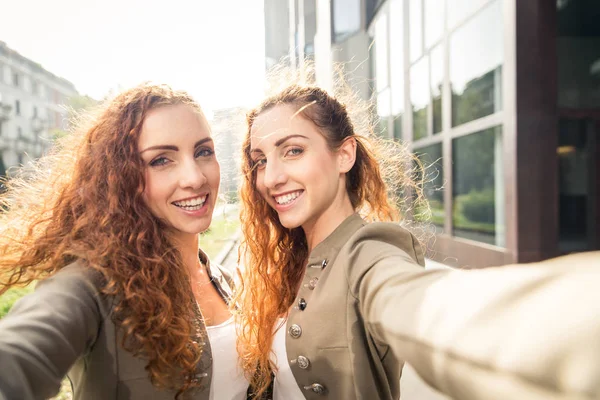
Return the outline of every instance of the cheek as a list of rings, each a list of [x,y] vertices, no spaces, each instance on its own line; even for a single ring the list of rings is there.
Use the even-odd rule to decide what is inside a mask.
[[[145,176],[145,187],[143,193],[143,197],[144,201],[148,207],[152,209],[157,197],[160,195],[160,185],[157,185],[158,178],[153,174],[149,171],[146,171]]]
[[[260,171],[258,171],[256,175],[255,187],[258,192],[263,198],[267,198],[267,190],[263,183],[263,176],[264,174]]]
[[[215,180],[217,184],[217,186],[219,185],[221,177],[220,165],[217,161],[216,163],[215,170]]]
[[[311,181],[315,183],[320,186],[329,186],[331,182],[339,178],[339,173],[333,160],[326,158],[320,158],[313,160],[310,166],[305,169],[305,173],[306,179]]]
[[[218,188],[220,181],[220,165],[216,159],[212,161],[206,162],[203,164],[201,164],[201,172],[206,179],[208,185],[212,188]]]

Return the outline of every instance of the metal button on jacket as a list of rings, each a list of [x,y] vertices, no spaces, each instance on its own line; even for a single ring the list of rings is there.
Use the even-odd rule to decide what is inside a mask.
[[[299,368],[303,369],[307,369],[310,365],[310,361],[307,357],[303,356],[298,356],[298,358],[290,361],[291,364],[297,364]]]
[[[302,334],[302,329],[299,325],[295,324],[293,324],[289,329],[289,334],[292,338],[296,339],[300,337]]]
[[[297,359],[297,361],[299,368],[303,369],[307,369],[309,367],[310,363],[309,359],[307,357],[303,356],[299,356]]]
[[[321,268],[325,268],[326,267],[328,262],[327,259],[324,259],[321,264]]]
[[[304,298],[300,298],[298,302],[298,308],[302,311],[304,311],[306,309],[307,303],[305,299]]]
[[[312,384],[304,387],[305,390],[309,390],[317,394],[324,394],[326,389],[325,388],[324,386],[318,383],[314,383]]]

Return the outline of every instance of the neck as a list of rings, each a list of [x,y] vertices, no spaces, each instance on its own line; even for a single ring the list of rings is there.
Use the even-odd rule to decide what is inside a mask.
[[[320,243],[325,239],[348,217],[355,213],[355,211],[346,192],[344,190],[341,197],[338,201],[334,201],[330,207],[314,221],[308,222],[304,225],[302,227],[305,233],[309,251],[309,253]]]
[[[198,257],[199,241],[198,235],[194,234],[195,235],[180,235],[174,238],[174,244],[180,252],[182,256],[183,262],[191,277],[195,276],[196,272],[198,269],[199,261]]]

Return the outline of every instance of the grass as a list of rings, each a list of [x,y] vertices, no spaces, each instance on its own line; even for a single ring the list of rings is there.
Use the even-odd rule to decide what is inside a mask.
[[[233,234],[238,230],[240,225],[236,208],[232,208],[225,212],[215,213],[213,220],[209,229],[200,236],[200,246],[207,255],[212,259],[216,257]],[[20,298],[32,292],[35,286],[35,283],[23,288],[12,288],[0,297],[0,318],[6,315],[14,303]],[[73,397],[69,380],[65,378],[62,383],[60,391],[58,395],[49,400],[71,400]]]

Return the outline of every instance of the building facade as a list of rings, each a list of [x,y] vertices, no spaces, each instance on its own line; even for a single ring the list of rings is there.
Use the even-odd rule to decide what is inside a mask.
[[[436,239],[427,252],[431,258],[455,266],[488,266],[540,260],[571,252],[600,249],[600,23],[600,1],[589,0],[288,0],[290,39],[288,54],[299,62],[311,41],[319,85],[329,86],[334,62],[344,62],[357,91],[375,102],[382,135],[408,143],[428,166],[426,192],[432,210],[431,223],[436,229]],[[265,1],[266,27],[278,23],[269,16]],[[317,27],[307,39],[306,25]],[[306,15],[306,8],[317,10],[315,15]]]
[[[23,56],[0,41],[0,175],[5,175],[10,167],[22,165],[26,163],[28,159],[34,159],[39,157],[47,150],[51,143],[51,133],[55,130],[67,130],[68,116],[64,105],[68,104],[70,97],[77,95],[77,91],[72,83],[49,72],[35,62]]]

